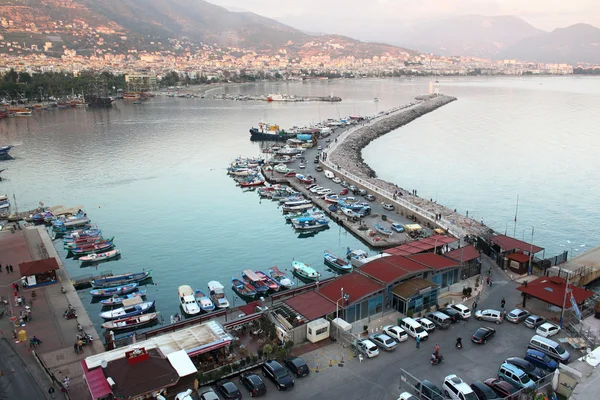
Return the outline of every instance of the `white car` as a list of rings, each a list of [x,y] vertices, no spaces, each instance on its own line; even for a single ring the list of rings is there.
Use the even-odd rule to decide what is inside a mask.
[[[301,163],[300,165],[299,163],[299,168],[302,169],[306,168],[305,167],[305,164]]]
[[[418,398],[407,392],[402,392],[397,400],[418,400]]]
[[[335,184],[339,184],[341,183],[341,179],[338,177],[334,177],[332,180],[332,182],[337,183]]]
[[[308,190],[313,193],[316,193],[321,190],[326,189],[323,187],[319,186],[315,186]]]
[[[470,318],[471,314],[471,310],[466,306],[462,304],[454,304],[450,306],[450,307],[460,313],[463,319],[467,319]]]
[[[478,400],[477,396],[469,385],[456,375],[452,374],[445,377],[443,385],[443,389],[445,397],[447,398],[459,400]]]
[[[408,338],[408,334],[401,327],[394,325],[383,326],[383,332],[387,335],[399,342],[402,342],[407,340]]]
[[[316,192],[319,195],[325,195],[333,193],[330,189],[325,188],[325,189],[320,190]]]
[[[389,203],[382,203],[382,206],[385,210],[392,211],[395,209],[394,205]]]
[[[536,331],[536,334],[545,337],[550,337],[555,335],[559,333],[561,329],[560,327],[554,324],[546,322],[539,326]]]
[[[379,353],[378,347],[370,340],[366,339],[364,340],[356,340],[352,346],[367,357],[370,358],[376,357]]]
[[[175,400],[193,400],[192,396],[191,398],[191,393],[194,391],[191,389],[189,389],[185,392],[178,393],[175,397]]]

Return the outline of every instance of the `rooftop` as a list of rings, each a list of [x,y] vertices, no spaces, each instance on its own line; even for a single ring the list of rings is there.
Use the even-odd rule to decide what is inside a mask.
[[[341,298],[342,288],[344,294],[350,296],[349,303],[352,303],[363,298],[379,291],[383,289],[383,285],[357,272],[352,272],[342,276],[322,286],[319,290],[319,294],[334,303]]]
[[[385,250],[386,253],[394,255],[408,255],[420,253],[432,250],[443,245],[456,242],[458,240],[455,238],[443,235],[434,235],[427,238],[415,241]]]
[[[525,285],[520,286],[516,289],[533,297],[558,307],[562,307],[565,296],[566,283],[565,279],[557,276],[549,277],[543,276]],[[594,295],[594,292],[569,284],[569,292],[572,292],[577,304],[581,304],[586,299]],[[567,308],[569,308],[571,304],[569,299],[567,303]]]
[[[530,256],[527,255],[519,252],[515,252],[515,253],[508,254],[506,257],[511,260],[517,261],[519,263],[525,263],[529,261],[530,257]]]
[[[59,269],[59,266],[55,258],[46,258],[41,260],[26,262],[19,264],[20,273],[22,277],[27,276],[53,271]]]
[[[395,255],[374,260],[360,267],[360,272],[370,276],[382,282],[391,283],[402,277],[422,272],[427,272],[428,268],[404,256]]]
[[[392,290],[392,293],[404,299],[408,299],[415,295],[421,290],[428,288],[437,288],[438,285],[428,280],[420,278],[415,278],[408,281],[402,283]]]
[[[283,302],[310,321],[324,316],[336,310],[336,305],[325,297],[314,291],[311,291],[295,296],[284,301]],[[339,300],[340,296],[335,300]]]
[[[425,253],[421,254],[417,254],[408,256],[408,258],[435,270],[440,270],[448,268],[457,267],[460,265],[457,261],[447,257],[431,253]]]
[[[491,238],[491,243],[498,245],[502,251],[506,252],[516,250],[521,250],[529,253],[530,252],[537,253],[545,249],[534,245],[511,237],[504,235],[498,235]]]
[[[461,248],[453,250],[444,254],[444,256],[455,260],[461,262],[468,262],[473,260],[479,257],[480,255],[479,251],[472,245],[468,245],[470,246],[465,246]]]

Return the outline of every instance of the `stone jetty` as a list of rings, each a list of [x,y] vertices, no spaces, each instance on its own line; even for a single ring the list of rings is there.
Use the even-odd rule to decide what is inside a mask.
[[[389,195],[390,200],[398,200],[399,207],[407,208],[402,203],[407,202],[416,207],[427,215],[429,221],[442,227],[454,226],[461,230],[461,234],[482,236],[487,237],[492,230],[481,222],[476,221],[435,202],[420,197],[411,191],[402,188],[395,184],[377,178],[376,172],[366,164],[362,156],[362,150],[372,141],[387,133],[407,124],[418,118],[458,99],[454,97],[440,95],[438,96],[421,96],[416,98],[419,102],[390,113],[385,117],[365,122],[363,126],[349,131],[345,137],[339,139],[327,152],[327,160],[325,164],[355,183],[368,189],[377,188],[377,192]],[[408,212],[417,210],[411,206]]]

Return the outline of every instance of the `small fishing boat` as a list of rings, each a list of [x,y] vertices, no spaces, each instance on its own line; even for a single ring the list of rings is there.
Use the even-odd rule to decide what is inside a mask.
[[[92,287],[97,288],[107,288],[115,286],[124,285],[132,283],[139,283],[147,279],[151,278],[152,274],[152,270],[148,270],[150,271],[146,271],[135,273],[129,273],[123,274],[102,278],[95,279],[91,281]]]
[[[89,236],[82,238],[69,242],[65,242],[63,245],[64,248],[68,250],[79,248],[82,248],[86,246],[91,247],[91,245],[106,242],[110,239],[106,239],[101,236]]]
[[[253,286],[249,284],[244,282],[241,279],[233,277],[231,281],[232,285],[232,289],[239,295],[244,298],[253,298],[256,296],[257,292]]]
[[[288,168],[286,164],[281,163],[274,166],[273,169],[277,172],[285,174],[293,171],[292,169]]]
[[[291,220],[293,226],[295,230],[302,231],[313,231],[328,228],[329,220],[323,217],[314,217],[302,217]]]
[[[181,307],[184,313],[188,315],[193,315],[200,314],[201,310],[194,296],[194,293],[192,289],[189,285],[181,285],[178,289],[178,294]]]
[[[75,240],[79,238],[90,237],[102,236],[102,231],[99,229],[91,229],[85,230],[81,229],[79,230],[75,230],[70,233],[64,235],[63,238],[63,242],[70,242]]]
[[[286,212],[290,212],[310,209],[314,207],[311,201],[309,200],[299,200],[301,201],[297,201],[286,203],[284,204],[283,211]]]
[[[93,253],[83,257],[79,258],[79,261],[81,261],[85,263],[88,262],[97,262],[106,260],[111,259],[120,255],[120,251],[116,249],[107,252],[99,253]]]
[[[114,247],[114,243],[110,240],[108,241],[104,241],[99,243],[95,243],[90,245],[85,245],[71,249],[68,251],[75,256],[89,255],[90,254],[100,252],[106,252]]]
[[[320,273],[319,273],[313,268],[299,261],[293,261],[291,265],[295,274],[302,278],[309,280],[316,280],[320,277]]]
[[[129,284],[120,286],[105,288],[94,289],[89,292],[94,297],[110,297],[116,295],[124,295],[133,292],[137,289],[137,283],[133,283]]]
[[[324,263],[339,272],[343,273],[352,271],[352,265],[347,261],[334,255],[328,251],[324,251]]]
[[[266,285],[258,275],[251,270],[247,269],[242,272],[242,278],[246,283],[251,285],[255,289],[258,294],[264,294],[269,290],[269,286]]]
[[[280,284],[269,276],[263,272],[259,270],[256,270],[255,273],[261,280],[269,289],[270,292],[275,292],[279,291],[280,288]]]
[[[54,230],[59,231],[65,230],[72,229],[86,225],[87,225],[92,221],[87,217],[87,213],[80,212],[74,216],[66,217],[60,217],[52,221],[52,225]]]
[[[209,281],[207,285],[209,290],[209,294],[211,299],[215,305],[219,308],[223,308],[224,309],[229,307],[229,303],[227,298],[224,292],[224,286],[217,281]]]
[[[375,224],[374,227],[376,231],[385,236],[390,237],[392,236],[393,232],[392,230],[388,229],[383,226],[379,224]]]
[[[269,269],[269,276],[277,282],[278,282],[280,286],[286,289],[290,289],[294,286],[294,282],[290,279],[287,276],[287,275],[280,271],[277,266],[273,266],[273,267]]]
[[[209,312],[214,311],[215,307],[215,306],[210,298],[203,291],[198,289],[194,293],[194,297],[197,303],[201,310],[205,312]]]
[[[337,204],[339,200],[339,196],[336,194],[330,194],[332,195],[327,195],[324,199],[326,202],[334,204]]]
[[[143,290],[139,290],[141,291],[134,292],[126,295],[118,296],[120,295],[114,295],[110,298],[109,299],[101,300],[100,303],[104,306],[112,306],[121,305],[123,301],[124,300],[133,298],[138,297],[144,297],[147,291]]]
[[[8,156],[8,155],[10,151],[14,146],[10,145],[6,146],[0,146],[0,156]]]
[[[47,223],[51,221],[55,218],[52,212],[48,211],[37,213],[31,216],[32,221],[35,225],[39,225]]]
[[[145,325],[149,324],[157,320],[158,313],[149,313],[140,315],[117,319],[112,321],[108,321],[102,324],[102,328],[109,330],[124,330],[138,328]]]
[[[155,308],[155,301],[146,302],[142,302],[142,299],[138,297],[139,298],[135,298],[127,300],[123,300],[123,307],[118,308],[108,311],[99,313],[99,316],[105,320],[111,320],[129,317],[142,314],[149,312]]]

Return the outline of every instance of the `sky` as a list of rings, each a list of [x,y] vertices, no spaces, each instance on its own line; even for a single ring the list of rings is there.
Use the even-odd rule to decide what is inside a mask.
[[[263,16],[277,19],[285,23],[301,23],[312,16],[320,25],[337,26],[342,18],[347,31],[351,31],[353,26],[360,27],[361,23],[375,21],[411,21],[469,14],[479,14],[488,16],[499,15],[517,15],[536,27],[547,31],[581,22],[591,24],[600,27],[600,0],[206,0],[212,3],[222,6],[232,11],[250,11]],[[324,32],[332,29],[323,29]]]

